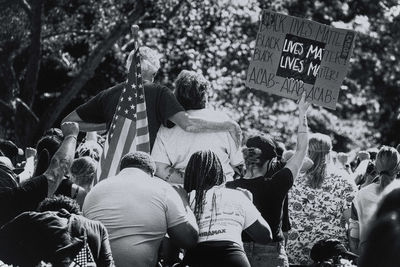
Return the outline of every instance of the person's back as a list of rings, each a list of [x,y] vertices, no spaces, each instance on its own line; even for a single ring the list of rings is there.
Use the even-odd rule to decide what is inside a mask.
[[[186,167],[191,155],[196,152],[202,150],[211,150],[219,157],[226,176],[232,177],[234,173],[232,166],[237,166],[244,162],[241,151],[237,148],[233,139],[228,132],[204,133],[196,133],[188,132],[177,126],[173,127],[174,128],[161,127],[158,133],[156,141],[152,155],[156,161],[170,165],[177,169],[184,171]],[[217,122],[222,122],[229,119],[227,115],[222,112],[220,112],[208,109],[199,109],[197,110],[188,110],[187,112],[194,117]]]
[[[205,196],[204,211],[201,216],[199,222],[199,243],[210,241],[232,241],[243,247],[241,236],[242,231],[247,228],[258,219],[259,213],[243,192],[237,190],[225,188],[224,186],[215,186],[206,192]],[[192,209],[194,209],[194,203],[195,191],[192,191],[190,195],[190,203],[192,203]]]
[[[322,186],[318,188],[309,187],[306,177],[300,177],[295,184],[289,194],[289,210],[293,224],[291,233],[289,235],[288,246],[288,253],[291,264],[306,264],[310,263],[308,257],[310,251],[312,246],[317,240],[325,238],[336,238],[343,243],[347,243],[345,228],[341,224],[341,219],[343,211],[351,206],[355,191],[354,186],[345,178],[331,174],[325,178]]]
[[[293,224],[291,234],[290,232],[287,246],[290,263],[295,264],[310,264],[311,262],[308,256],[312,246],[316,242],[320,239],[329,238],[336,238],[343,243],[347,243],[347,237],[346,232],[341,220],[344,210],[349,209],[356,190],[356,186],[343,171],[333,172],[329,169],[330,159],[330,154],[332,147],[332,143],[329,136],[317,133],[312,135],[309,140],[309,155],[314,164],[306,173],[303,177],[299,177],[294,184],[289,196],[289,210]]]
[[[183,173],[193,153],[203,150],[210,150],[216,154],[219,158],[223,167],[224,174],[227,176],[228,180],[232,180],[234,172],[233,167],[243,164],[243,159],[242,154],[229,134],[220,132],[216,133],[204,133],[204,131],[198,131],[195,133],[187,133],[175,126],[171,129],[161,127],[159,131],[152,151],[152,155],[157,165],[157,176],[170,182],[179,183],[183,183]],[[210,88],[209,82],[201,74],[191,71],[183,70],[178,76],[175,82],[176,86],[175,95],[178,101],[190,116],[202,120],[208,120],[221,123],[230,119],[222,112],[213,111],[207,108],[207,95]]]
[[[191,266],[224,266],[251,267],[244,252],[241,236],[242,231],[245,230],[251,237],[264,244],[270,242],[272,237],[270,228],[249,198],[242,192],[233,189],[229,189],[224,186],[224,177],[221,164],[216,154],[209,150],[207,151],[199,151],[192,155],[190,159],[185,173],[184,188],[189,193],[189,202],[194,213],[199,227],[199,239],[196,247],[187,251],[184,260],[184,264]]]
[[[179,196],[171,186],[165,182],[157,178],[153,178],[147,173],[137,168],[131,167],[122,169],[117,176],[106,179],[94,187],[86,198],[83,208],[84,215],[91,219],[101,221],[106,227],[109,233],[109,237],[114,259],[117,266],[155,266],[156,264],[158,249],[162,239],[170,228],[187,221],[185,209]]]

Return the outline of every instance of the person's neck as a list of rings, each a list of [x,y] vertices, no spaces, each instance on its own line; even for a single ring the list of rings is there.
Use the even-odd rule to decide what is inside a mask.
[[[265,172],[261,169],[255,169],[251,172],[252,171],[247,171],[244,177],[246,179],[250,179],[260,177],[265,175]]]

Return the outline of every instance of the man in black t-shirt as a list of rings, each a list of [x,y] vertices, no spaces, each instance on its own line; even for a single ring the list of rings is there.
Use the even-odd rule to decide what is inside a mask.
[[[208,132],[229,131],[238,146],[240,145],[241,130],[237,123],[231,120],[223,122],[213,122],[204,120],[190,116],[179,103],[170,89],[164,86],[153,83],[154,77],[160,66],[159,57],[155,51],[147,47],[141,47],[139,50],[141,57],[142,78],[144,82],[144,89],[150,139],[150,148],[152,148],[159,128],[162,125],[167,126],[167,122],[170,121],[186,131],[195,132]],[[101,92],[87,102],[80,106],[63,119],[63,122],[68,121],[78,122],[81,131],[98,131],[107,130],[111,123],[122,91],[124,87],[124,82]],[[127,69],[129,70],[133,53],[133,50],[127,59]]]

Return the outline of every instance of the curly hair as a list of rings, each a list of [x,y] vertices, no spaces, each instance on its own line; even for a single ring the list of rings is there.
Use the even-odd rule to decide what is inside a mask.
[[[59,211],[60,209],[64,209],[68,211],[71,214],[81,214],[80,209],[80,207],[76,200],[70,198],[66,196],[60,195],[56,195],[54,196],[45,198],[42,202],[40,202],[37,209],[39,212],[50,211]]]
[[[176,87],[175,91],[175,95],[180,104],[182,105],[185,110],[202,109],[206,107],[207,99],[207,93],[210,89],[210,85],[203,75],[192,71],[182,70],[178,76],[175,82]]]
[[[125,168],[137,168],[142,170],[148,173],[153,176],[156,170],[156,166],[154,161],[150,155],[144,152],[132,152],[134,153],[129,153],[124,156],[121,160],[120,166],[120,170],[122,170]]]
[[[96,177],[97,163],[95,160],[88,156],[84,156],[76,159],[72,162],[70,169],[71,174],[74,180],[73,181],[80,186],[86,188],[90,186],[95,178]]]

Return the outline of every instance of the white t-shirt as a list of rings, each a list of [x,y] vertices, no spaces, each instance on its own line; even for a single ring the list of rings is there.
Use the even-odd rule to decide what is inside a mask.
[[[378,203],[380,198],[379,196],[380,194],[379,190],[380,186],[378,183],[372,183],[367,186],[359,190],[354,198],[353,203],[357,211],[358,218],[359,224],[359,236],[360,244],[366,240],[366,235],[368,226],[377,208]]]
[[[167,164],[179,170],[184,171],[193,153],[202,150],[211,150],[218,156],[221,162],[224,172],[228,179],[233,176],[234,172],[232,166],[236,166],[242,164],[244,161],[241,150],[237,148],[233,139],[228,132],[196,133],[187,132],[178,126],[169,129],[163,126],[159,129],[151,155],[156,162]],[[199,110],[192,110],[186,111],[192,116],[210,121],[221,122],[229,120],[228,116],[222,112],[206,109]]]
[[[241,234],[243,230],[249,227],[262,216],[252,202],[247,198],[243,192],[233,189],[229,189],[223,186],[215,186],[206,192],[204,209],[199,222],[199,238],[198,242],[213,241],[232,241],[242,246]],[[195,205],[195,191],[190,192],[190,202],[192,210],[194,211]]]
[[[181,199],[176,191],[166,182],[158,178],[152,178],[147,173],[135,168],[125,168],[117,176],[108,178],[102,181],[91,190],[85,199],[83,210],[84,216],[90,219],[102,222],[108,230],[110,243],[116,266],[155,266],[159,248],[161,241],[167,232],[167,229],[187,221],[187,214]]]

